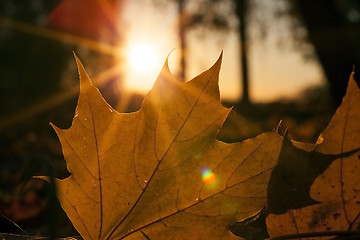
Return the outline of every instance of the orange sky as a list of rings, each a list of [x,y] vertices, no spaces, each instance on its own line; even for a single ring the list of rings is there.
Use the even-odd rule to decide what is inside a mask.
[[[288,48],[280,49],[274,40],[277,33],[270,30],[270,36],[263,42],[252,42],[249,51],[250,96],[253,101],[258,102],[275,100],[281,98],[291,98],[306,87],[310,85],[317,85],[325,82],[322,71],[317,62],[313,61],[305,62],[300,53],[293,51]],[[163,8],[154,8],[150,1],[141,0],[141,4],[137,1],[129,1],[125,6],[123,17],[125,21],[128,47],[145,43],[153,47],[157,53],[157,60],[151,72],[138,73],[128,65],[126,80],[128,86],[133,89],[140,85],[142,93],[149,90],[170,51],[175,50],[171,53],[169,61],[171,70],[176,74],[178,63],[179,51],[175,49],[179,47],[176,32],[176,9],[171,7]],[[189,80],[208,68],[215,62],[222,50],[224,50],[222,69],[220,75],[220,92],[223,99],[235,100],[241,92],[238,50],[238,42],[237,37],[235,33],[227,35],[222,41],[211,35],[201,38],[192,35],[188,36],[189,48],[187,62],[188,60],[187,79]]]

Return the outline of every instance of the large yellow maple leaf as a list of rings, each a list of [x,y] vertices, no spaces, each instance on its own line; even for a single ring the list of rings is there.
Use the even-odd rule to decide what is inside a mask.
[[[60,203],[75,227],[84,239],[217,239],[237,239],[228,229],[228,225],[254,214],[265,206],[267,185],[272,169],[276,164],[283,139],[276,130],[239,143],[228,144],[216,140],[216,135],[231,109],[224,108],[219,101],[218,77],[221,63],[221,58],[209,69],[189,82],[183,83],[176,81],[168,69],[167,60],[152,90],[147,95],[140,110],[132,113],[119,113],[106,103],[97,89],[93,86],[80,61],[76,56],[80,77],[80,95],[72,125],[67,131],[54,127],[60,139],[70,176],[63,180],[57,180],[58,192]]]

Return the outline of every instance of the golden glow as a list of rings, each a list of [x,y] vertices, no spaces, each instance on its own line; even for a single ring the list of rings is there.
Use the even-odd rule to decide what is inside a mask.
[[[155,44],[147,43],[137,43],[131,42],[131,45],[128,46],[126,52],[126,59],[127,59],[125,72],[126,78],[125,84],[128,89],[144,93],[150,90],[158,75],[161,69],[162,63],[158,56],[158,49]]]
[[[156,52],[153,47],[147,44],[138,44],[140,45],[135,45],[130,48],[129,51],[128,56],[130,65],[134,70],[144,72],[153,70],[154,67],[158,57],[157,56]]]

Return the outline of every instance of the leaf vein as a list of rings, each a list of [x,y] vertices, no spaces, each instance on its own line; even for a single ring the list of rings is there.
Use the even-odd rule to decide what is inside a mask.
[[[72,152],[76,155],[76,157],[87,171],[94,179],[98,180],[98,178],[94,175],[93,174],[90,170],[85,164],[82,160],[81,158],[75,150],[71,145],[67,138],[64,135],[63,138],[66,142],[70,148]]]
[[[86,225],[81,217],[81,216],[78,212],[75,205],[68,199],[66,195],[62,193],[63,196],[69,204],[73,209],[76,214],[80,220],[86,231],[91,239],[93,239]]]
[[[147,188],[150,184],[160,165],[163,159],[164,159],[171,148],[175,140],[181,131],[192,113],[200,98],[204,92],[210,81],[214,76],[214,72],[216,71],[213,71],[213,72],[207,81],[190,110],[188,114],[184,120],[182,125],[180,127],[169,146],[162,157],[159,159],[157,155],[156,158],[158,159],[158,163],[149,179],[147,184],[143,189],[139,196],[132,207],[131,207],[127,213],[115,226],[106,239],[109,239],[115,232],[123,222],[131,213],[135,208],[145,192]],[[154,139],[155,155],[156,153],[156,132],[158,121],[159,113],[158,111],[156,123],[156,127],[154,133]]]
[[[100,223],[98,239],[101,239],[102,230],[103,222],[103,194],[102,187],[101,170],[101,166],[99,154],[99,149],[97,135],[97,130],[96,128],[94,115],[90,98],[88,92],[86,92],[86,95],[89,106],[90,114],[91,112],[92,127],[95,144],[96,153],[98,168],[98,177],[99,187],[100,207]]]

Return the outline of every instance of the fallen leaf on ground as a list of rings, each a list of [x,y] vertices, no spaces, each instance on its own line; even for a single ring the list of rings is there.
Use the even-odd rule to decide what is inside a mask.
[[[80,94],[72,126],[65,131],[54,126],[60,140],[70,176],[63,180],[57,180],[58,194],[61,204],[74,226],[85,239],[217,239],[239,239],[227,229],[230,224],[253,215],[266,205],[267,185],[272,169],[276,165],[283,139],[276,130],[239,143],[227,144],[216,140],[216,136],[230,110],[222,106],[219,99],[218,78],[221,62],[221,56],[214,66],[189,82],[182,83],[174,79],[169,70],[166,62],[153,88],[147,95],[140,111],[126,114],[114,111],[104,100],[97,89],[93,86],[80,61],[76,58],[80,76]]]

